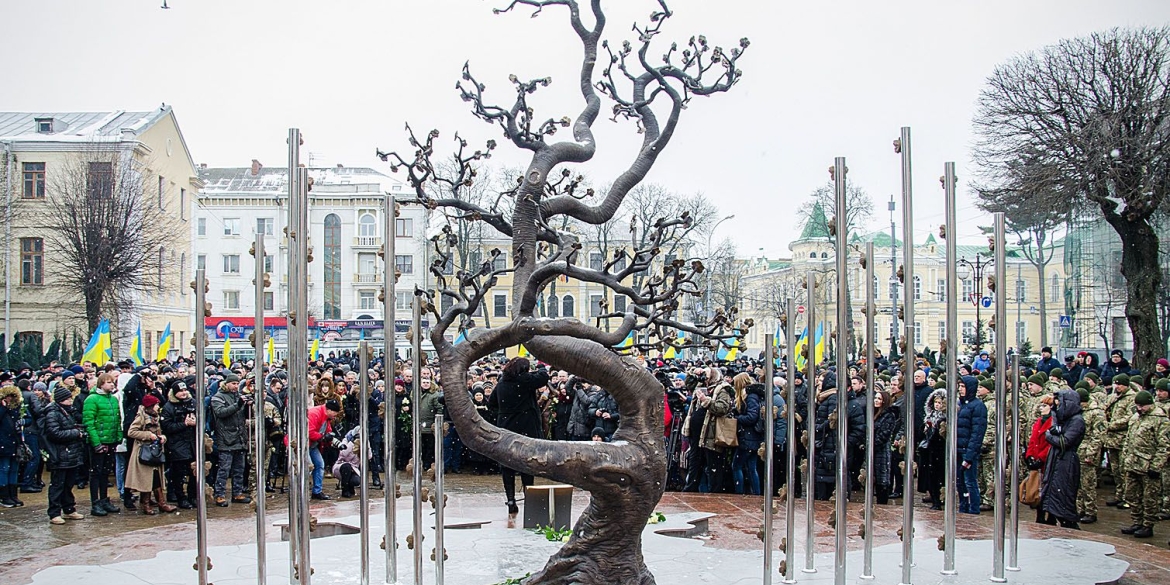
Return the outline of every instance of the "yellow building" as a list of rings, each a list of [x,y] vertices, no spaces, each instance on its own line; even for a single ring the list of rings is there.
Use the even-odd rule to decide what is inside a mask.
[[[75,277],[66,249],[54,249],[53,242],[63,230],[48,227],[42,218],[60,207],[62,194],[73,184],[91,194],[105,184],[132,184],[143,217],[153,226],[161,226],[166,233],[150,242],[150,269],[143,290],[127,293],[129,309],[117,313],[110,302],[102,302],[102,317],[109,318],[113,332],[115,359],[127,358],[132,335],[141,326],[146,360],[153,359],[159,339],[169,324],[174,337],[171,343],[172,354],[185,353],[192,330],[192,297],[186,281],[190,280],[193,204],[202,184],[171,107],[164,105],[156,110],[134,112],[0,113],[0,151],[4,155],[0,176],[5,202],[11,202],[5,222],[5,303],[4,320],[5,339],[29,339],[41,342],[46,349],[54,339],[62,339],[69,350],[79,337],[83,346],[90,333],[83,299],[77,287],[66,283]]]

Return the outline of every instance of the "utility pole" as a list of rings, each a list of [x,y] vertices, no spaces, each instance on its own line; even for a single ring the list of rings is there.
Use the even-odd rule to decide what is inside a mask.
[[[892,303],[892,325],[890,331],[890,354],[889,358],[892,362],[898,354],[897,347],[897,329],[896,325],[898,310],[897,262],[897,255],[895,219],[895,202],[894,197],[891,193],[888,205],[888,210],[890,214],[890,235],[891,239],[890,254],[890,264],[891,268],[890,281],[890,292]]]

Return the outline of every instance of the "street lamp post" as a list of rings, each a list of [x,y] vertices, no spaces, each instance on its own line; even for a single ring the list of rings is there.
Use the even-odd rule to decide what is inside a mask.
[[[970,278],[974,278],[973,285],[972,301],[976,309],[976,329],[973,343],[975,352],[981,351],[982,347],[980,332],[982,328],[981,319],[981,310],[984,284],[983,277],[985,271],[994,265],[994,259],[985,259],[976,255],[974,262],[970,262],[964,256],[957,261],[957,274],[960,280],[966,281]]]

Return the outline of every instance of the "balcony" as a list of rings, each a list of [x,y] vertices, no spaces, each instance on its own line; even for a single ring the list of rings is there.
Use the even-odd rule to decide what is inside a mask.
[[[355,236],[353,246],[356,248],[380,248],[382,245],[382,238],[379,236]]]
[[[353,279],[353,283],[366,284],[382,283],[382,273],[355,273]]]

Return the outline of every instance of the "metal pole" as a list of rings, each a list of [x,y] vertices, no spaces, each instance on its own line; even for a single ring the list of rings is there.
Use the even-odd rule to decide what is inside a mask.
[[[816,334],[815,271],[809,268],[806,278],[806,286],[808,297],[806,328],[808,337],[805,344],[807,373],[806,378],[807,410],[805,424],[808,435],[805,481],[805,514],[806,518],[805,565],[801,572],[808,573],[816,573],[815,562],[815,516],[814,511],[815,473],[815,439],[816,399],[815,379],[816,369],[815,358]]]
[[[203,430],[207,426],[205,408],[195,408],[197,436],[201,438],[196,443],[195,453],[196,463],[195,475],[201,489],[196,499],[197,517],[196,525],[197,547],[197,557],[196,561],[199,585],[208,585],[207,524],[206,498],[202,493],[205,477],[206,456],[202,440]],[[207,337],[204,323],[206,315],[206,296],[205,291],[207,283],[204,269],[197,269],[195,283],[195,304],[196,326],[194,335],[196,355],[196,379],[195,398],[196,404],[204,405],[206,397],[205,359]]]
[[[765,472],[763,496],[764,500],[764,552],[763,585],[772,585],[772,548],[774,468],[774,429],[773,424],[775,414],[773,410],[775,388],[773,382],[773,374],[775,351],[773,344],[775,340],[773,333],[767,333],[764,338],[765,350],[765,388],[767,388],[767,396],[762,406],[766,409],[765,424]]]
[[[846,223],[847,210],[846,191],[846,157],[836,157],[834,163],[834,178],[836,199],[836,225],[837,314],[836,318],[837,415],[836,526],[835,562],[834,581],[836,585],[844,585],[846,581],[847,540],[846,515],[851,486],[848,465],[848,402],[851,383],[845,355],[849,314],[846,303],[841,301],[848,293],[848,277],[846,264],[848,245]]]
[[[796,340],[795,299],[789,298],[786,303],[787,365],[787,378],[788,398],[786,402],[787,435],[786,502],[786,535],[789,540],[785,548],[785,573],[782,582],[788,584],[795,583],[795,494],[796,460],[797,450],[795,446],[797,439],[796,427],[795,394],[796,356],[795,352]]]
[[[875,439],[875,422],[874,397],[876,393],[875,348],[876,340],[874,332],[875,307],[873,286],[875,266],[874,245],[872,241],[866,243],[865,256],[865,274],[864,289],[866,293],[866,309],[865,313],[866,331],[864,338],[866,342],[866,365],[865,376],[867,388],[866,415],[867,419],[865,503],[864,508],[864,528],[865,534],[863,560],[863,569],[860,579],[873,580],[873,516],[875,481],[874,467],[875,449],[873,448]]]
[[[944,170],[946,249],[946,321],[953,328],[958,321],[957,310],[957,252],[955,162],[945,162]],[[944,561],[942,575],[956,575],[955,557],[956,507],[954,495],[967,489],[965,485],[955,486],[960,464],[957,451],[957,432],[950,432],[946,434],[947,449],[944,524]],[[957,390],[962,382],[958,379],[957,360],[958,347],[953,332],[949,332],[946,342],[946,376],[951,390],[947,394],[947,417],[957,417],[958,409]]]
[[[264,376],[265,356],[263,350],[265,346],[264,311],[265,274],[264,267],[264,234],[257,230],[254,248],[255,256],[255,315],[253,340],[254,344],[254,384],[253,425],[255,437],[255,477],[257,574],[258,584],[266,585],[266,504],[265,457],[267,453],[266,432],[263,412],[265,401],[266,386]]]
[[[360,585],[369,585],[369,493],[368,489],[369,461],[372,455],[369,450],[369,408],[370,386],[369,374],[371,349],[368,341],[359,341],[359,361],[360,373],[359,398],[360,402],[359,415],[360,419],[359,452],[359,460],[361,480],[359,495],[359,509],[360,559],[361,563],[360,576]]]
[[[1005,513],[1005,492],[1003,466],[1006,460],[1006,408],[996,408],[996,455],[997,467],[995,481],[995,503],[993,543],[994,549],[992,582],[1006,582],[1004,559]],[[994,293],[995,304],[994,317],[998,330],[1002,331],[1006,320],[1006,298],[1003,288],[1006,277],[1006,259],[1005,252],[1006,234],[1004,213],[998,211],[994,214],[994,266],[996,286]],[[1005,404],[1006,370],[1003,366],[1007,363],[1004,336],[997,333],[995,346],[996,368],[996,403],[1000,405]]]
[[[411,393],[412,421],[413,492],[413,539],[414,585],[423,585],[423,550],[422,546],[423,528],[421,493],[423,469],[421,443],[422,433],[419,406],[421,402],[421,374],[422,368],[421,345],[421,318],[422,290],[415,289],[412,305],[412,353],[411,357],[413,376]]]
[[[307,585],[311,582],[310,525],[309,499],[306,494],[307,471],[310,465],[307,415],[309,390],[307,386],[308,318],[308,207],[309,173],[299,163],[300,131],[294,128],[289,130],[289,186],[290,190],[288,235],[289,241],[289,360],[288,420],[289,424],[289,484],[290,504],[289,521],[291,557],[296,569],[290,572],[290,582]]]
[[[445,505],[444,482],[443,443],[441,435],[445,417],[440,413],[435,416],[433,431],[435,435],[435,478],[434,482],[435,514],[435,545],[434,549],[435,559],[436,585],[444,585],[444,564],[445,560],[444,535],[444,511]],[[550,515],[555,514],[555,508],[550,507]]]
[[[1019,571],[1018,556],[1019,512],[1019,448],[1020,430],[1017,417],[1014,418],[1012,426],[1011,455],[1010,467],[1011,471],[1010,490],[1011,512],[1009,528],[1010,532],[1007,567],[1007,571]],[[1011,413],[1016,413],[1019,407],[1020,373],[1018,349],[1013,355],[1011,361],[1012,374]],[[997,410],[1007,410],[1006,405],[997,404]]]
[[[394,383],[394,367],[396,363],[396,327],[395,323],[396,295],[395,291],[396,279],[395,246],[396,229],[395,202],[392,195],[387,194],[384,202],[383,251],[383,320],[384,324],[383,357],[383,370],[385,374],[383,437],[384,452],[383,467],[386,477],[384,483],[384,513],[385,585],[398,584],[396,544],[396,499],[397,489],[395,459],[396,449],[396,421]]]
[[[905,346],[903,357],[905,365],[904,385],[906,470],[904,474],[903,499],[902,585],[910,585],[912,581],[913,552],[914,486],[915,423],[914,408],[914,325],[914,298],[912,292],[907,292],[903,306]],[[903,281],[908,290],[912,290],[914,273],[913,252],[912,179],[911,164],[911,133],[909,127],[902,127],[897,150],[901,156],[903,208]]]

